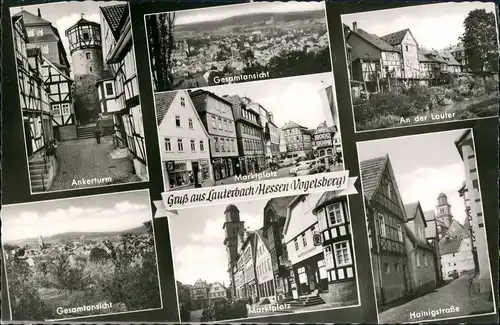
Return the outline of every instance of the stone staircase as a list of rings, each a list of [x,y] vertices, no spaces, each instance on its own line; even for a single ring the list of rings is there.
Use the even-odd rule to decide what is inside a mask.
[[[302,296],[297,299],[287,298],[280,301],[280,303],[286,303],[290,304],[291,307],[303,307],[314,306],[323,304],[327,304],[326,303],[319,295],[317,289],[310,294],[306,296]]]
[[[43,157],[39,157],[41,158],[36,158],[29,161],[29,169],[31,184],[31,188],[33,193],[38,192],[42,192],[47,189],[50,185],[51,180],[49,174],[46,172]]]
[[[93,138],[94,136],[95,125],[91,125],[93,124],[89,125],[81,126],[77,127],[77,135],[78,139],[84,139]]]

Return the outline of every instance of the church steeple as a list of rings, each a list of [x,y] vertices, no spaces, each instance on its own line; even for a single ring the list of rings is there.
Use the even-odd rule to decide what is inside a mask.
[[[451,213],[451,205],[448,203],[446,194],[442,193],[440,193],[437,200],[437,204],[436,207],[437,213],[436,215],[438,219],[442,221],[447,228],[449,228],[452,223],[453,219],[453,217]]]
[[[38,239],[38,244],[40,248],[40,249],[44,249],[45,247],[45,246],[42,236],[40,235]]]

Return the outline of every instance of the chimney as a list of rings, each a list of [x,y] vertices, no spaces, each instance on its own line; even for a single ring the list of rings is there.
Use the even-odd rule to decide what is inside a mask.
[[[357,27],[357,22],[356,21],[352,23],[353,29],[353,31],[357,32],[358,28]]]
[[[42,17],[41,14],[40,8],[37,9],[38,13],[38,17],[41,18]]]

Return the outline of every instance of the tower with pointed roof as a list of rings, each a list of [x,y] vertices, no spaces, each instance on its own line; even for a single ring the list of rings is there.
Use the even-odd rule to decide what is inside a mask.
[[[442,193],[441,192],[438,196],[437,200],[436,209],[437,213],[436,218],[440,221],[448,228],[452,225],[453,217],[451,213],[451,206],[448,202],[446,194]]]
[[[98,95],[96,88],[96,82],[102,78],[104,69],[103,62],[101,34],[101,29],[100,24],[85,19],[82,13],[82,17],[72,26],[67,29],[65,33],[69,43],[69,47],[72,63],[75,85],[75,105],[76,117],[81,125],[89,124],[97,121],[100,111],[100,107]]]
[[[232,293],[234,294],[236,290],[234,278],[233,267],[238,261],[238,243],[240,236],[243,236],[245,230],[244,227],[244,222],[240,220],[239,209],[235,205],[231,204],[226,207],[224,213],[225,217],[225,221],[223,227],[225,234],[224,244],[226,247],[228,262],[228,270],[230,282],[230,288]]]

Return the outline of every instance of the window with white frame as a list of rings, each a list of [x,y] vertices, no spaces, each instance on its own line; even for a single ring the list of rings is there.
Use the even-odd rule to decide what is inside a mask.
[[[165,151],[170,152],[172,151],[171,142],[170,138],[166,138],[165,137],[164,142]]]
[[[29,28],[26,30],[27,32],[28,37],[34,37],[35,35],[34,29],[30,28]]]
[[[57,116],[61,115],[61,106],[58,104],[54,104],[53,106],[52,104],[51,110],[51,114],[55,116]]]
[[[223,129],[222,126],[222,121],[220,117],[218,119],[218,127],[221,131]]]
[[[399,224],[397,224],[397,228],[398,240],[401,242],[403,242],[403,233],[402,226]]]
[[[204,142],[203,140],[200,140],[199,146],[200,144],[200,150],[201,152],[205,151]]]
[[[295,238],[294,241],[294,246],[296,251],[300,250],[299,249],[299,246],[297,238]]]
[[[195,140],[190,140],[191,151],[194,152],[196,151]]]
[[[41,28],[37,28],[36,31],[36,36],[43,36],[43,29]]]
[[[189,129],[194,129],[193,119],[191,118],[189,118],[188,121]]]
[[[307,247],[307,241],[306,234],[304,233],[300,236],[302,237],[303,247]]]
[[[43,54],[47,54],[49,53],[49,49],[48,44],[42,44],[41,49],[41,50]]]
[[[110,96],[114,96],[114,90],[113,83],[111,80],[110,82],[106,82],[104,83],[105,89],[105,93],[106,97]]]
[[[417,251],[415,251],[415,258],[417,267],[420,267],[421,266],[420,259],[419,255]]]
[[[69,115],[70,113],[70,107],[69,103],[63,103],[61,106],[62,110],[62,114],[65,115]]]
[[[212,124],[212,126],[214,129],[217,128],[216,120],[215,116],[211,116]]]
[[[181,125],[180,116],[175,116],[175,123],[176,127],[181,127]]]
[[[184,107],[186,106],[185,98],[181,96],[180,98],[181,106]]]
[[[179,152],[183,152],[184,150],[183,146],[183,142],[182,139],[178,139],[177,142],[178,146],[178,150]]]
[[[326,267],[328,269],[330,269],[334,267],[334,262],[332,250],[332,246],[330,245],[324,247],[324,252]]]
[[[338,267],[352,264],[351,256],[348,241],[342,241],[344,242],[334,243],[333,245],[335,253],[335,258],[337,266]]]
[[[343,213],[341,203],[339,202],[330,205],[326,207],[326,209],[330,226],[332,226],[344,223]]]
[[[91,58],[91,54],[92,53],[88,52],[86,54],[85,52],[86,58],[86,59],[90,60],[92,57]]]

